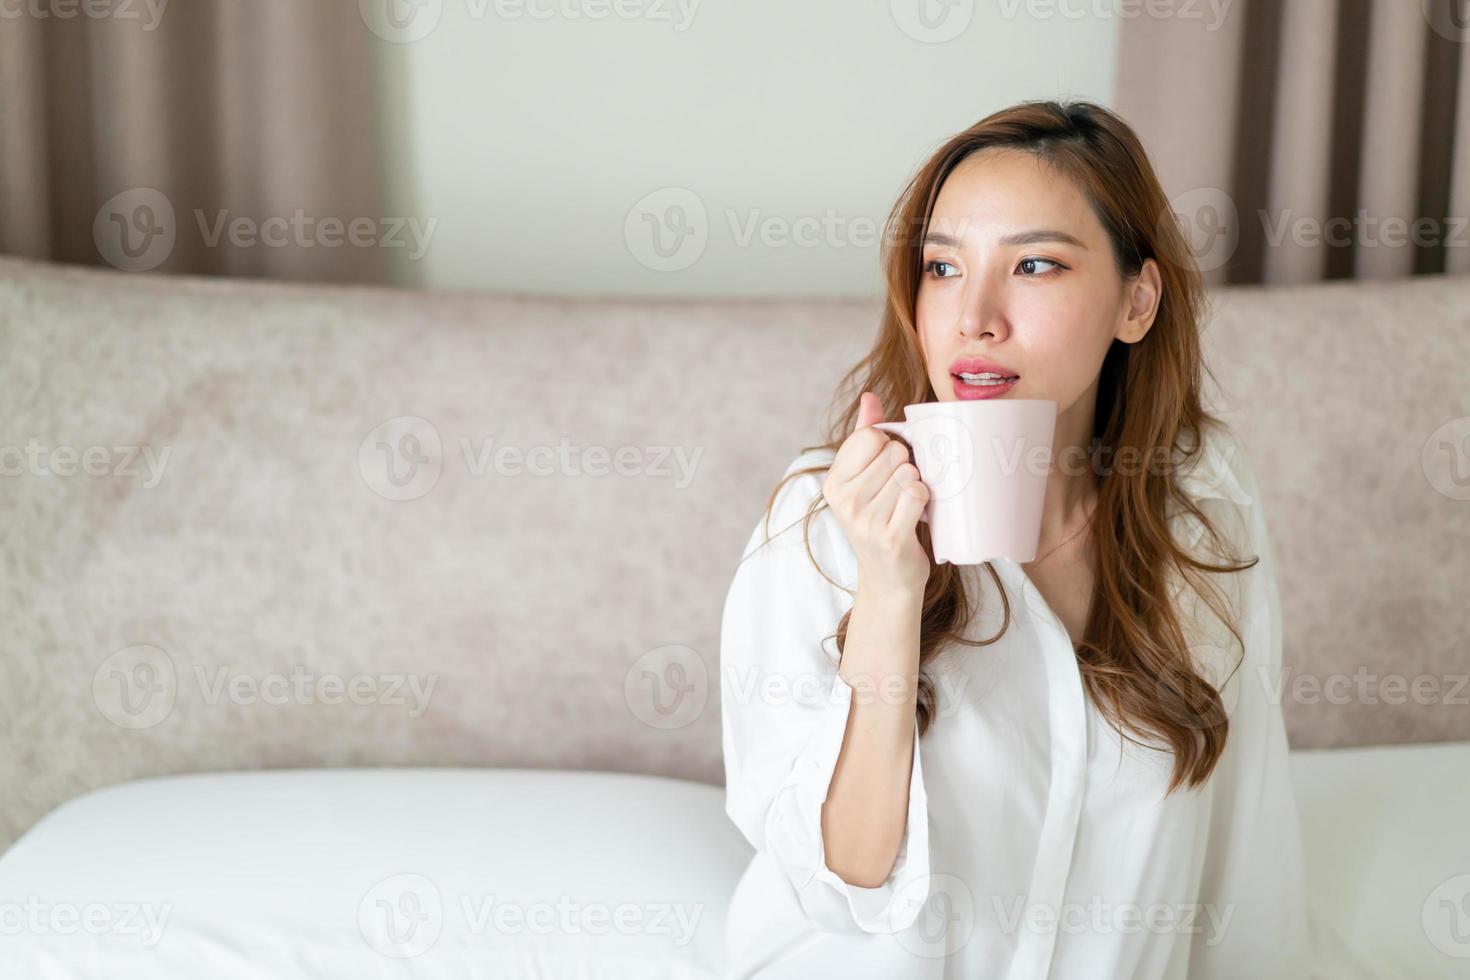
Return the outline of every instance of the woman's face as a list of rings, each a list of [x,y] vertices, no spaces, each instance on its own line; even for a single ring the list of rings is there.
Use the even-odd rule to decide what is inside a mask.
[[[1025,398],[1055,400],[1062,414],[1077,405],[1090,420],[1102,361],[1114,338],[1136,343],[1152,325],[1159,290],[1157,268],[1151,259],[1138,277],[1124,281],[1118,271],[1108,236],[1080,189],[1032,154],[1010,149],[988,149],[966,158],[946,179],[936,200],[923,249],[922,277],[917,299],[917,328],[929,379],[938,399]],[[1001,379],[973,376],[982,372],[1004,375]]]

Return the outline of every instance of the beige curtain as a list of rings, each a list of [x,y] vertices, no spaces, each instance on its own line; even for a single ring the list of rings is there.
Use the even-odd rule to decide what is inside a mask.
[[[1177,4],[1154,7],[1166,15],[1122,19],[1116,109],[1138,129],[1211,281],[1286,283],[1338,278],[1384,278],[1470,270],[1470,0],[1236,0],[1215,6]]]
[[[32,2],[14,4],[0,24],[0,252],[72,263],[109,264],[133,271],[185,272],[313,280],[370,281],[383,279],[382,221],[376,176],[368,37],[354,0],[143,0],[102,4]]]

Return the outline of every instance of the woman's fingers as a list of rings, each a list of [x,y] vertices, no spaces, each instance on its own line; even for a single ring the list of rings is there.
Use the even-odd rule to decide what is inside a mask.
[[[910,463],[906,463],[895,471],[891,483],[898,489],[889,524],[894,531],[914,529],[931,495],[927,487],[923,482],[916,467]]]
[[[890,440],[886,433],[871,427],[877,422],[885,421],[880,397],[871,392],[864,392],[861,396],[857,419],[852,433],[843,441],[829,469],[829,476],[837,486],[859,476],[878,455]]]
[[[898,468],[908,463],[909,455],[906,446],[899,441],[883,436],[886,443],[863,471],[850,482],[849,491],[859,507],[867,506],[879,496]]]
[[[853,430],[842,442],[824,481],[823,492],[837,520],[858,557],[860,576],[878,589],[893,587],[909,594],[926,581],[932,564],[913,529],[929,497],[911,460],[907,444],[874,426],[883,420],[881,401],[873,392],[863,392]]]

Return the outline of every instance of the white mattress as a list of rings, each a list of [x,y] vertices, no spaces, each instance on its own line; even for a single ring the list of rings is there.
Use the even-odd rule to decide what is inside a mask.
[[[1303,820],[1311,922],[1315,959],[1314,977],[1330,980],[1418,980],[1422,978],[1470,978],[1470,742],[1293,752],[1290,759]]]
[[[144,780],[88,794],[53,811],[0,859],[0,977],[34,980],[237,980],[241,978],[550,978],[668,980],[717,977],[724,959],[723,922],[727,900],[750,858],[749,848],[724,815],[721,788],[682,781],[620,774],[509,770],[358,769],[213,774]],[[1470,976],[1470,743],[1292,753],[1292,763],[1304,824],[1316,977],[1328,980]]]
[[[398,769],[261,772],[172,777],[120,785],[73,800],[43,819],[0,859],[0,906],[9,908],[34,896],[45,904],[40,923],[0,937],[0,978],[38,980],[237,980],[241,978],[586,978],[701,980],[716,976],[723,957],[723,923],[727,899],[748,860],[749,848],[723,814],[723,791],[718,787],[656,777],[543,771]],[[87,914],[100,929],[78,925]]]

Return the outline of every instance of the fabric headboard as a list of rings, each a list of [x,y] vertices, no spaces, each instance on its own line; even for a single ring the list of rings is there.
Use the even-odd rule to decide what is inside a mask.
[[[5,536],[0,699],[9,751],[0,754],[0,847],[57,804],[92,788],[148,775],[217,769],[410,764],[610,769],[721,782],[717,638],[725,588],[772,485],[801,446],[815,441],[835,383],[872,341],[878,301],[577,301],[131,275],[1,260],[0,531]],[[1281,577],[1288,673],[1317,681],[1316,697],[1289,678],[1283,694],[1294,747],[1470,738],[1464,674],[1470,669],[1470,279],[1423,278],[1407,282],[1220,291],[1207,337],[1225,411],[1248,449],[1262,486]],[[1440,700],[1419,704],[1414,683],[1428,676]],[[1408,681],[1402,699],[1381,687],[1390,674]]]

